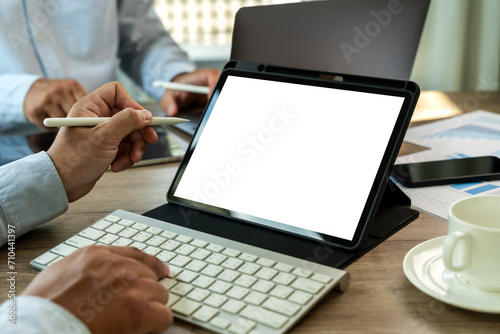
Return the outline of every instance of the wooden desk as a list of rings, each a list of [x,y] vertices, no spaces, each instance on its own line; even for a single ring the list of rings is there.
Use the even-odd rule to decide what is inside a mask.
[[[323,301],[292,330],[296,333],[500,333],[500,316],[467,311],[444,304],[422,293],[407,280],[402,269],[403,258],[410,249],[422,242],[447,233],[447,222],[422,212],[419,218],[345,269],[351,274],[351,285],[346,293],[331,292]],[[80,201],[71,204],[68,212],[37,229],[16,240],[16,294],[20,293],[38,273],[28,265],[31,260],[114,210],[120,208],[137,213],[143,213],[165,203],[166,192],[179,164],[168,164],[136,168],[118,174],[106,173],[93,191]],[[500,113],[500,93],[460,93],[446,94],[435,92],[423,92],[414,119],[416,123],[450,116],[478,109],[483,109]],[[2,278],[0,282],[1,300],[7,299],[8,284],[4,278],[6,270],[7,249],[4,245],[0,250],[2,262]],[[206,333],[204,330],[176,321],[176,325],[196,333]],[[405,144],[400,154],[411,153],[421,148]]]

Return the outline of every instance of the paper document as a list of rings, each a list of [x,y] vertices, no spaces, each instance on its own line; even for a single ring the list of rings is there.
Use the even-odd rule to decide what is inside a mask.
[[[500,156],[500,114],[480,110],[470,113],[410,128],[406,134],[405,141],[429,148],[429,150],[397,158],[396,164],[400,163],[462,158],[489,155]],[[412,206],[447,220],[448,207],[454,202],[463,198],[481,195],[500,195],[500,181],[465,183],[443,186],[438,186],[415,188],[409,188],[402,186],[396,179],[391,179],[411,198]]]

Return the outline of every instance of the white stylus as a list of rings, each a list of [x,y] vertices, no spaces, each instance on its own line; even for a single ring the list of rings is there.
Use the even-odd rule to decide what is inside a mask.
[[[201,94],[208,94],[209,92],[209,87],[196,85],[192,85],[179,83],[175,82],[153,81],[153,84],[152,82],[153,87],[161,87],[167,89],[174,90],[183,91]]]
[[[66,126],[70,127],[85,126],[95,126],[104,122],[111,117],[70,117],[68,118],[46,118],[43,123],[47,127],[57,127]],[[173,117],[154,117],[150,125],[173,125],[190,121],[182,118]]]

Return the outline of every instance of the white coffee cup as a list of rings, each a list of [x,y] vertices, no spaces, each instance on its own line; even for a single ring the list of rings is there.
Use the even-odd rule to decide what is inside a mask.
[[[446,268],[457,273],[458,278],[482,290],[495,291],[500,291],[500,196],[479,196],[458,201],[451,205],[448,214],[448,235],[445,241],[443,251],[443,261]]]

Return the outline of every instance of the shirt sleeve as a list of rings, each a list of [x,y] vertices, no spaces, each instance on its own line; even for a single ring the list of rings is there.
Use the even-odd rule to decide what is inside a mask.
[[[42,224],[56,217],[66,211],[68,207],[68,201],[64,187],[55,167],[46,152],[40,152],[0,167],[0,247],[7,242],[7,229],[9,225],[14,227],[16,238]]]
[[[32,296],[19,296],[19,297],[8,299],[0,306],[0,317],[2,320],[0,323],[0,329],[3,334],[19,333],[28,334],[54,333],[89,334],[91,333],[84,323],[61,306],[46,299]]]
[[[179,74],[193,71],[196,67],[185,52],[180,48],[165,29],[155,12],[151,1],[124,0],[119,2],[119,27],[120,37],[119,56],[122,68],[134,81],[142,86],[146,92],[156,99],[160,99],[165,90],[151,85],[154,80],[170,81]]]
[[[3,101],[0,105],[0,134],[6,134],[11,130],[21,126],[25,126],[30,123],[26,118],[24,114],[24,102],[27,94],[34,82],[40,78],[40,76],[27,74],[0,74],[0,101]]]

